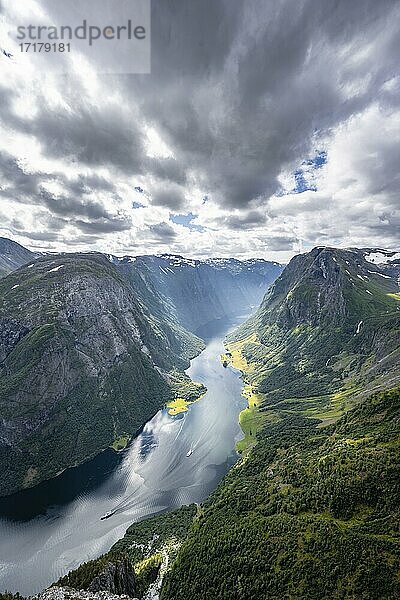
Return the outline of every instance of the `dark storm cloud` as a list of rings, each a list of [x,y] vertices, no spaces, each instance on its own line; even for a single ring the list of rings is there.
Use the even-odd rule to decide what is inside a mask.
[[[162,222],[157,224],[152,225],[148,228],[150,232],[153,239],[162,243],[170,243],[176,237],[176,233],[172,226],[165,222]]]
[[[295,243],[299,240],[293,236],[275,236],[273,237],[266,237],[264,241],[267,249],[271,251],[284,251],[292,248]]]
[[[87,175],[81,175],[75,180],[69,179],[61,172],[50,175],[42,172],[26,172],[13,156],[3,153],[0,157],[0,175],[3,182],[0,188],[0,195],[9,196],[18,201],[25,203],[27,200],[36,204],[43,204],[55,214],[86,214],[90,216],[90,211],[102,212],[100,216],[104,216],[105,210],[100,203],[82,200],[79,196],[95,191],[111,192],[115,195],[115,185],[106,179],[95,174]],[[58,183],[70,193],[75,195],[75,198],[57,198],[42,188],[42,184],[51,181]]]
[[[49,232],[49,242],[58,238],[54,232],[59,232],[67,225],[73,224],[86,233],[107,233],[123,231],[131,228],[132,222],[128,215],[111,213],[101,202],[86,198],[84,194],[94,190],[111,191],[115,187],[105,179],[96,175],[82,176],[75,180],[68,180],[61,172],[50,176],[44,173],[26,173],[14,158],[4,153],[0,158],[0,173],[3,183],[0,188],[0,196],[10,198],[24,204],[29,203],[36,205],[40,211],[35,216],[37,231],[34,237],[31,231],[26,232],[24,222],[15,218],[8,224],[11,228],[33,239],[46,239],[37,237],[41,230]],[[55,195],[43,188],[42,184],[50,180],[59,183],[71,192],[80,192],[84,196],[69,196]],[[48,210],[43,211],[40,207]]]
[[[22,203],[30,203],[47,208],[49,213],[39,212],[36,218],[49,230],[60,230],[68,224],[75,223],[82,230],[89,232],[100,232],[105,233],[129,229],[132,225],[131,219],[126,215],[114,215],[100,202],[77,196],[65,196],[55,195],[44,189],[41,184],[50,180],[56,181],[71,191],[86,193],[93,190],[113,190],[114,186],[105,179],[96,175],[82,176],[75,180],[69,180],[60,173],[51,176],[41,173],[26,173],[14,158],[8,155],[1,155],[0,160],[0,172],[2,179],[6,182],[0,189],[0,195],[4,197],[10,197]],[[24,225],[15,221],[13,225],[16,230],[24,230]]]
[[[372,195],[384,194],[388,203],[390,203],[393,209],[399,207],[400,175],[400,151],[399,136],[382,135],[382,131],[373,132],[373,152],[369,151],[367,144],[371,140],[366,140],[366,150],[364,154],[358,157],[358,166],[362,172],[369,190]],[[396,125],[398,130],[398,121]]]
[[[281,188],[278,178],[283,170],[294,172],[319,149],[320,136],[329,136],[337,126],[376,103],[389,113],[400,105],[399,88],[387,85],[398,71],[398,27],[400,4],[395,0],[247,0],[243,2],[228,0],[152,0],[152,74],[100,78],[101,94],[89,94],[78,77],[60,78],[65,107],[50,105],[42,88],[37,114],[31,119],[16,117],[8,90],[0,89],[3,120],[21,132],[31,134],[40,142],[44,155],[95,168],[103,165],[117,175],[141,175],[140,183],[150,191],[150,203],[179,212],[186,208],[185,187],[193,184],[222,207],[240,211],[216,222],[220,227],[243,231],[265,225],[267,216],[281,218],[279,201],[270,208],[265,200]],[[3,165],[13,198],[31,197],[33,203],[42,203],[56,217],[76,223],[84,235],[130,229],[129,216],[110,214],[101,202],[84,199],[92,190],[116,194],[113,182],[96,175],[83,175],[72,181],[59,174],[55,177],[67,192],[62,199],[40,194],[40,183],[47,175],[26,173],[14,160]],[[388,136],[380,137],[378,131],[374,150],[360,159],[353,177],[366,182],[368,194],[386,196],[381,219],[382,232],[390,234],[391,212],[398,201],[399,177],[399,144]],[[146,127],[154,127],[173,154],[169,158],[147,156]],[[283,211],[292,216],[318,211],[319,196],[314,203],[310,195],[306,202],[291,200],[289,204],[282,199]],[[171,242],[177,233],[167,222],[146,229],[155,240]],[[295,240],[283,235],[265,240],[278,250]],[[109,90],[119,94],[121,102],[113,102],[106,97]],[[360,208],[368,220],[371,204]]]
[[[128,173],[137,173],[142,171],[141,165],[145,156],[143,132],[136,119],[128,107],[109,102],[94,102],[88,100],[86,91],[77,79],[71,78],[71,80],[63,80],[65,85],[62,91],[66,106],[62,108],[49,105],[45,87],[39,89],[37,112],[34,119],[26,118],[13,113],[9,108],[10,100],[6,90],[0,87],[0,99],[5,98],[5,108],[1,112],[1,120],[22,133],[34,136],[40,143],[46,156],[50,158],[62,158],[94,167],[109,165]]]
[[[171,157],[172,158],[147,158],[143,160],[142,168],[143,172],[147,172],[158,178],[183,185],[186,183],[186,174],[184,166],[175,159]]]
[[[60,218],[55,217],[44,212],[40,212],[35,215],[35,225],[34,229],[28,228],[26,223],[24,220],[17,217],[13,217],[8,220],[7,215],[3,216],[3,220],[5,220],[9,229],[31,239],[45,241],[43,240],[55,241],[60,238],[60,233],[66,224],[66,221]]]
[[[50,210],[51,214],[47,215],[47,229],[61,229],[67,225],[74,225],[81,231],[86,234],[105,234],[129,230],[132,226],[132,221],[129,215],[121,212],[114,214],[107,210],[102,203],[88,199],[60,196],[56,196],[42,189],[40,193],[41,204]]]
[[[92,219],[99,219],[112,220],[112,216],[101,203],[90,200],[84,201],[85,200],[69,197],[55,196],[48,192],[42,190],[40,196],[42,200],[42,204],[48,208],[53,214],[72,217],[79,216],[83,216]]]
[[[155,188],[152,192],[150,200],[152,204],[156,206],[160,206],[169,208],[174,211],[178,210],[184,207],[185,202],[185,198],[182,189],[177,186],[173,185],[167,185],[159,189]]]
[[[35,120],[31,131],[44,145],[49,156],[67,159],[93,166],[113,165],[122,169],[133,173],[138,171],[143,152],[142,135],[133,118],[128,111],[118,110],[107,104],[99,106],[84,103],[75,98],[74,109],[70,111],[59,111],[43,110]]]
[[[189,168],[193,165],[200,172],[205,191],[225,206],[242,207],[259,203],[261,197],[273,193],[279,188],[277,177],[283,168],[293,168],[311,153],[316,131],[327,132],[352,114],[365,108],[376,98],[383,83],[397,71],[396,29],[393,25],[399,15],[399,4],[394,1],[375,2],[364,0],[329,2],[314,0],[269,2],[253,0],[242,4],[220,0],[195,0],[189,3],[153,1],[152,58],[152,77],[131,77],[127,85],[133,95],[140,80],[140,102],[146,118],[158,127],[179,163]],[[371,43],[375,44],[376,50],[366,61],[361,57]],[[357,90],[346,96],[346,87],[354,84]],[[365,77],[367,82],[357,88],[358,81]]]
[[[33,230],[35,231],[23,229],[21,232],[24,236],[28,237],[31,240],[49,242],[56,242],[60,240],[60,236],[56,233],[46,229],[42,231]]]
[[[400,220],[398,216],[393,216],[393,217],[384,222],[384,221],[377,223],[372,223],[369,227],[374,233],[378,235],[382,235],[382,239],[388,239],[398,245],[399,234],[400,226]]]
[[[28,198],[34,197],[39,193],[41,179],[38,174],[34,174],[25,172],[16,159],[7,153],[0,154],[0,176],[2,179],[2,183],[0,186],[0,194],[4,196],[11,196],[16,200],[25,201],[27,196]]]
[[[132,221],[127,215],[116,215],[111,217],[95,219],[90,221],[86,221],[79,219],[73,221],[73,223],[81,232],[88,234],[111,233],[129,230],[132,226]]]
[[[88,175],[84,175],[80,174],[77,179],[68,181],[64,181],[64,185],[70,192],[74,194],[78,195],[89,193],[94,190],[98,191],[115,192],[115,185],[110,181],[105,178],[98,175],[94,173]]]
[[[254,210],[238,215],[230,215],[221,219],[218,219],[217,223],[221,226],[236,230],[246,230],[251,228],[260,227],[266,223],[266,216],[265,212]]]

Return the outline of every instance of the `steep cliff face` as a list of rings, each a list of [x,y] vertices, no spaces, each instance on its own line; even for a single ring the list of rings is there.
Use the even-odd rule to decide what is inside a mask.
[[[330,248],[315,248],[310,253],[296,256],[292,259],[282,275],[278,278],[264,299],[259,313],[262,323],[280,323],[289,327],[304,324],[312,326],[328,325],[333,326],[346,324],[352,327],[357,319],[379,312],[383,312],[392,306],[393,302],[386,294],[399,291],[395,274],[386,274],[387,269],[377,264],[372,264],[365,260],[364,252],[359,250],[342,250]]]
[[[375,377],[379,371],[381,385],[393,385],[399,380],[395,366],[399,351],[398,345],[400,309],[397,277],[394,266],[384,268],[365,259],[372,253],[365,250],[341,250],[329,248],[316,248],[309,253],[294,257],[282,274],[271,287],[255,316],[237,330],[231,338],[232,342],[241,342],[241,350],[249,362],[257,361],[257,384],[260,392],[270,394],[272,398],[282,398],[282,389],[296,396],[307,396],[330,393],[342,385],[344,379],[353,380],[356,375],[364,385],[373,389]]]
[[[160,256],[146,256],[117,258],[111,257],[120,270],[133,282],[135,288],[145,285],[148,290],[156,290],[156,294],[163,299],[178,322],[186,328],[194,332],[210,321],[239,314],[249,310],[249,307],[258,305],[268,287],[282,271],[283,265],[258,259],[242,261],[234,259],[212,259],[205,261],[188,259],[175,255],[164,255]],[[153,299],[155,292],[151,292]]]
[[[0,237],[0,277],[4,276],[25,264],[36,259],[38,255],[30,251],[19,244],[9,239]]]
[[[203,348],[203,341],[191,333],[207,322],[248,309],[251,302],[256,302],[282,268],[274,262],[225,260],[195,261],[176,256],[115,258],[93,253],[39,257],[9,240],[0,240],[0,269],[11,273],[0,281],[0,461],[3,471],[0,494],[5,494],[35,484],[67,467],[87,459],[114,442],[133,433],[172,396],[171,385],[165,373],[174,369],[182,370],[189,366],[189,360]]]
[[[122,560],[107,563],[99,574],[94,577],[87,590],[93,592],[106,591],[120,595],[126,595],[133,598],[138,595],[138,587],[134,570],[130,562],[127,558],[120,559]]]
[[[79,577],[74,571],[63,578],[56,584],[36,596],[36,600],[65,600],[69,599],[103,600],[128,600],[138,598],[140,594],[140,586],[131,562],[127,556],[101,557],[95,561],[86,564],[79,569]]]
[[[111,590],[120,590],[120,593],[135,594],[140,598],[149,600],[158,598],[162,581],[165,574],[174,560],[198,513],[198,507],[195,505],[183,506],[173,512],[161,513],[139,522],[132,524],[125,533],[124,537],[115,544],[108,553],[81,565],[61,578],[55,585],[70,589],[94,591]]]
[[[329,320],[333,323],[339,322],[343,319],[345,311],[345,304],[343,294],[343,289],[346,279],[333,254],[322,249],[315,249],[307,255],[299,255],[292,259],[284,273],[275,284],[262,303],[262,316],[263,322],[275,322],[290,327],[301,323],[315,326]]]
[[[67,587],[53,586],[34,597],[34,600],[132,600],[130,596],[126,595],[118,595],[104,590],[102,591],[93,592],[85,590],[78,590]]]
[[[0,453],[3,476],[0,485],[0,493],[9,493],[18,488],[31,485],[95,454],[126,432],[133,433],[170,398],[170,389],[161,371],[188,364],[188,357],[194,354],[198,340],[187,333],[182,337],[147,311],[131,287],[103,255],[62,255],[41,259],[11,274],[0,282]]]

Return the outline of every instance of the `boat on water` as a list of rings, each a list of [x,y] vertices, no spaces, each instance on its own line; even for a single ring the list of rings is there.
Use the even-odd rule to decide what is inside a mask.
[[[105,514],[106,515],[101,516],[100,520],[104,520],[109,518],[113,515],[115,511],[110,511]]]
[[[191,456],[192,452],[193,454],[193,450],[194,449],[190,448],[186,455],[187,457]]]

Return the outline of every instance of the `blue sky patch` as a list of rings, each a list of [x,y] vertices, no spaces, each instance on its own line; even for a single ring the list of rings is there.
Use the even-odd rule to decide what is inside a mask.
[[[317,191],[317,187],[312,174],[326,164],[327,160],[327,155],[326,151],[318,151],[314,157],[303,161],[300,168],[294,172],[295,186],[294,188],[288,191],[279,190],[276,195],[280,196],[294,193],[297,194],[308,190]]]
[[[204,231],[204,227],[192,223],[192,221],[198,216],[190,212],[191,213],[185,214],[175,214],[170,216],[170,219],[173,223],[181,225],[191,230],[202,232]]]
[[[327,153],[324,151],[319,151],[313,158],[304,160],[302,163],[302,167],[294,172],[295,186],[291,193],[301,193],[307,190],[317,191],[317,187],[313,179],[313,172],[321,168],[327,161]]]
[[[304,163],[302,164],[312,165],[317,169],[323,166],[327,161],[327,152],[325,151],[319,151],[315,157],[311,159],[304,161]]]

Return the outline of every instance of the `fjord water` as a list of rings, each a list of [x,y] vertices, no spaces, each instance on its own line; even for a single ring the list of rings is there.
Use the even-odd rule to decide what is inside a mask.
[[[187,372],[193,380],[201,382],[207,387],[207,393],[201,400],[190,406],[188,412],[172,417],[166,409],[160,410],[124,452],[117,454],[110,449],[83,465],[66,471],[56,478],[31,489],[0,500],[0,592],[6,590],[31,595],[38,592],[83,562],[94,558],[105,552],[123,535],[130,524],[151,515],[205,499],[236,460],[235,443],[241,436],[238,415],[245,405],[241,392],[242,384],[238,373],[221,365],[220,355],[223,351],[223,338],[234,323],[210,323],[200,334],[207,342],[205,350],[193,360]],[[100,517],[111,511],[113,516],[102,521]]]

